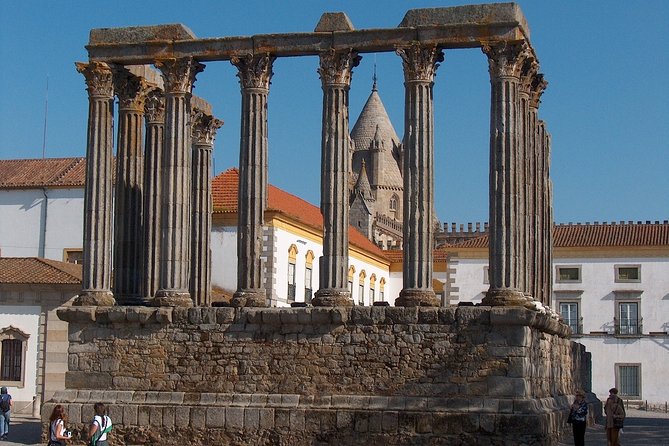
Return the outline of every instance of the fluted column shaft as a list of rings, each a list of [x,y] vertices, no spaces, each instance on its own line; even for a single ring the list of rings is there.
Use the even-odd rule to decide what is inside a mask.
[[[143,300],[142,292],[143,274],[143,179],[144,169],[143,146],[144,104],[149,88],[144,80],[132,74],[124,67],[114,67],[114,88],[119,101],[119,116],[116,167],[116,187],[114,221],[114,285],[113,290],[118,303],[124,305],[140,304]]]
[[[436,70],[443,59],[443,52],[435,47],[425,47],[416,44],[396,50],[402,59],[405,81],[405,126],[403,170],[404,185],[403,206],[403,240],[404,250],[403,273],[403,288],[395,302],[396,306],[439,306],[440,302],[436,297],[432,287],[433,267],[434,211],[434,129],[433,106],[433,81]]]
[[[490,288],[483,302],[487,305],[523,305],[526,301],[522,288],[522,279],[524,275],[521,262],[523,224],[519,224],[521,188],[520,156],[522,143],[519,130],[520,110],[519,86],[521,69],[529,54],[529,49],[526,43],[518,44],[501,43],[493,46],[484,45],[483,50],[488,57],[491,80],[491,126],[490,149],[490,225],[489,272]]]
[[[111,305],[115,303],[111,290],[111,243],[112,209],[113,135],[113,94],[112,71],[107,64],[95,62],[76,64],[77,70],[85,76],[89,98],[86,162],[86,178],[84,204],[84,219],[82,291],[75,301],[75,305]]]
[[[349,206],[348,199],[349,155],[350,143],[348,97],[353,67],[358,65],[360,58],[354,51],[339,52],[331,51],[321,54],[319,72],[322,84],[323,94],[321,154],[321,209],[324,223],[323,246],[323,256],[320,261],[319,276],[319,288],[311,304],[318,306],[352,305],[351,294],[348,288],[348,246]]]
[[[275,57],[268,55],[249,55],[242,57],[234,57],[230,60],[238,69],[242,96],[238,201],[238,218],[237,251],[238,256],[237,289],[231,302],[236,306],[266,306],[266,292],[263,286],[261,257],[263,245],[264,212],[267,206],[268,174],[267,152],[268,148],[267,115],[267,99],[272,72],[272,65]]]
[[[553,217],[553,184],[550,178],[551,135],[545,129],[545,124],[542,120],[541,124],[544,128],[543,161],[543,174],[542,178],[545,189],[544,202],[542,209],[543,229],[543,242],[544,250],[542,254],[542,264],[545,277],[542,302],[546,306],[550,307],[552,296],[553,271],[552,267],[553,247],[553,230],[554,226]]]
[[[541,227],[542,221],[540,207],[541,200],[540,196],[543,192],[541,153],[543,149],[543,145],[538,118],[538,110],[541,96],[547,85],[542,74],[536,74],[532,76],[530,87],[529,130],[531,145],[530,160],[531,180],[532,184],[530,205],[531,229],[529,277],[531,288],[531,293],[535,300],[543,301],[543,283],[545,279],[540,271],[543,267],[542,252],[543,237]]]
[[[155,305],[180,306],[191,306],[192,302],[189,292],[191,193],[191,158],[192,154],[190,120],[190,96],[196,74],[203,70],[204,66],[191,58],[159,61],[155,64],[163,74],[165,93],[165,129],[161,176],[162,188],[162,205],[161,228],[162,236],[160,268],[160,287],[154,300]]]
[[[211,304],[211,250],[210,246],[212,219],[212,213],[211,170],[213,145],[217,129],[224,123],[198,110],[194,110],[192,117],[193,152],[192,171],[192,229],[190,293],[195,306],[207,306]]]
[[[143,287],[144,295],[147,299],[154,298],[160,284],[161,214],[161,188],[162,152],[164,141],[165,106],[163,93],[156,88],[149,95],[145,104],[145,115],[146,127],[145,150],[144,201],[144,283]]]

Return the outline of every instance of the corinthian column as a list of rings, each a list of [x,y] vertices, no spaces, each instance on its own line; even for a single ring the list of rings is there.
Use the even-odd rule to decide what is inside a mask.
[[[84,226],[83,249],[84,259],[82,275],[82,291],[75,301],[74,305],[113,305],[115,301],[111,289],[111,248],[112,202],[113,136],[113,95],[112,72],[107,64],[96,62],[76,64],[77,71],[83,74],[86,79],[89,103],[86,161],[86,177],[84,207]]]
[[[194,110],[192,117],[193,156],[192,177],[192,204],[193,208],[192,221],[191,267],[190,290],[191,296],[196,306],[211,305],[211,253],[210,248],[212,212],[211,175],[212,150],[217,129],[222,126],[223,122],[199,110]]]
[[[521,70],[526,60],[531,54],[527,43],[512,44],[504,42],[499,44],[483,46],[483,51],[488,57],[491,82],[491,125],[490,148],[490,251],[489,270],[490,288],[483,301],[483,305],[523,305],[526,301],[522,288],[522,279],[524,275],[521,262],[522,256],[522,235],[524,224],[520,224],[520,207],[522,192],[520,162],[522,141],[520,135],[520,107],[519,86]]]
[[[541,96],[547,85],[542,74],[535,73],[531,79],[529,98],[529,133],[531,146],[530,151],[531,190],[530,211],[531,234],[530,245],[529,274],[529,281],[531,294],[537,301],[543,301],[543,286],[544,274],[539,270],[543,267],[541,243],[543,239],[542,232],[542,224],[543,220],[540,209],[540,203],[544,203],[541,197],[543,190],[542,176],[543,172],[540,154],[544,146],[541,140],[538,116],[538,110]]]
[[[403,273],[403,288],[395,302],[396,306],[439,306],[440,302],[432,289],[433,264],[434,212],[434,154],[433,81],[436,70],[443,59],[443,52],[435,46],[426,47],[415,44],[408,47],[398,49],[397,54],[402,58],[405,81],[405,125],[403,171],[404,186],[403,223],[403,242],[404,250]]]
[[[353,67],[357,66],[361,58],[354,51],[338,52],[331,50],[320,55],[320,67],[318,71],[322,82],[323,96],[321,159],[321,209],[324,224],[323,247],[323,255],[320,260],[319,287],[312,302],[313,306],[349,306],[353,304],[348,286],[348,236],[349,214],[348,191],[350,134],[349,129],[348,97]]]
[[[116,166],[116,182],[114,236],[114,285],[113,290],[118,303],[124,305],[136,305],[142,303],[143,263],[143,226],[142,222],[143,200],[143,178],[144,170],[143,147],[144,105],[149,88],[145,80],[131,73],[124,67],[115,67],[113,79],[115,91],[119,101],[119,115]]]
[[[145,103],[146,136],[145,143],[144,207],[144,294],[147,299],[153,298],[159,288],[160,270],[161,226],[161,176],[162,164],[161,159],[164,140],[165,105],[163,91],[154,88],[150,93]]]
[[[238,217],[237,250],[238,258],[237,279],[237,289],[232,300],[233,306],[266,306],[266,292],[263,287],[261,258],[263,243],[264,212],[267,204],[268,173],[267,148],[267,102],[274,58],[268,54],[233,57],[230,62],[237,67],[240,81],[242,98],[238,201]]]
[[[162,60],[156,63],[156,67],[160,69],[164,80],[165,96],[165,126],[164,145],[162,155],[162,205],[161,228],[162,236],[160,268],[160,286],[153,304],[169,306],[192,306],[192,301],[189,292],[191,194],[191,157],[190,102],[191,91],[196,75],[204,69],[203,65],[191,58]]]

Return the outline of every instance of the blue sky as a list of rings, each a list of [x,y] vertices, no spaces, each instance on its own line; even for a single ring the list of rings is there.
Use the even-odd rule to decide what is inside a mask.
[[[669,2],[662,0],[523,1],[519,2],[531,28],[531,40],[549,84],[538,113],[547,124],[553,140],[551,173],[554,184],[555,222],[642,220],[666,220],[669,216]],[[74,62],[88,60],[85,48],[91,28],[176,23],[184,23],[200,38],[274,33],[312,31],[323,12],[345,11],[356,29],[396,27],[408,9],[456,5],[476,2],[441,0],[372,2],[356,0],[214,1],[46,1],[0,1],[0,147],[0,159],[42,157],[47,76],[49,81],[46,154],[49,158],[85,155],[87,104],[84,79],[74,68]],[[489,80],[486,57],[478,50],[448,50],[435,78],[435,190],[437,215],[442,222],[488,221]],[[269,99],[269,182],[314,203],[319,203],[321,91],[316,57],[279,59],[275,64]],[[211,102],[216,116],[225,121],[216,139],[215,166],[216,173],[238,164],[240,95],[234,68],[227,62],[210,62],[195,84],[194,93]],[[350,95],[351,128],[370,92],[373,69],[377,65],[379,92],[399,136],[403,136],[403,77],[399,56],[388,54],[365,54],[360,66],[355,69]]]

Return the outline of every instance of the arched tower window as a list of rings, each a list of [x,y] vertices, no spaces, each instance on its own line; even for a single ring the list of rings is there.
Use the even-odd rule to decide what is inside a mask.
[[[391,212],[397,212],[398,196],[395,194],[393,194],[390,199],[389,204],[389,208]]]
[[[369,287],[370,285],[369,296],[369,300],[370,304],[374,304],[372,303],[375,302],[375,292],[376,280],[376,276],[377,275],[373,274],[370,276],[370,280]]]

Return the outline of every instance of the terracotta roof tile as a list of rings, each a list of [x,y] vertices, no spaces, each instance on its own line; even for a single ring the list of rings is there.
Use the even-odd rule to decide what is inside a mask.
[[[631,222],[592,224],[559,224],[554,227],[554,247],[611,247],[634,246],[669,246],[669,221],[651,223]],[[488,236],[484,235],[452,246],[470,248],[488,248]]]
[[[386,257],[391,260],[392,263],[403,263],[403,250],[394,249],[385,251]],[[443,262],[447,261],[448,252],[443,247],[439,247],[433,250],[433,262]]]
[[[53,187],[83,187],[85,183],[85,158],[80,157],[76,158],[19,159],[13,160],[0,160],[0,188],[30,188]]]
[[[268,211],[274,211],[290,217],[302,223],[319,230],[323,229],[323,219],[319,208],[304,200],[272,185],[269,185],[268,194]],[[212,190],[214,213],[237,213],[238,185],[239,172],[237,168],[231,168],[215,177],[212,181]],[[382,250],[353,227],[349,225],[349,240],[351,244],[386,259],[386,251]]]
[[[30,257],[26,258],[4,257],[0,257],[0,284],[77,284],[81,283],[82,275],[82,269],[81,265],[40,258]]]

